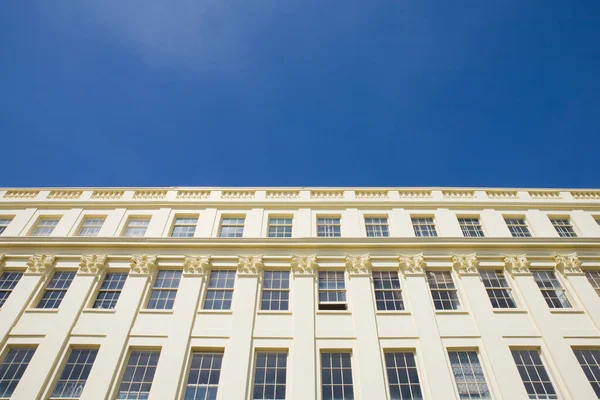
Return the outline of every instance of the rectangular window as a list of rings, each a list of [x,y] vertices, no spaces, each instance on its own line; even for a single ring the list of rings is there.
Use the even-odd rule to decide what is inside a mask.
[[[347,310],[344,271],[319,271],[318,277],[319,305],[319,310]]]
[[[275,238],[288,238],[292,237],[292,218],[270,218],[269,220],[268,237]]]
[[[117,399],[148,399],[160,354],[160,350],[140,350],[136,351],[131,351],[129,357],[118,391]]]
[[[113,309],[116,305],[128,275],[127,273],[107,273],[101,285],[96,299],[92,308],[109,309]]]
[[[12,218],[1,217],[0,220],[0,235],[4,232],[12,220]]]
[[[394,271],[374,271],[372,274],[377,310],[404,310],[404,307],[398,273]]]
[[[351,354],[346,352],[340,353],[321,352],[322,392],[322,396],[323,400],[339,400],[354,399],[352,374],[351,365]]]
[[[227,310],[231,309],[232,298],[233,294],[235,278],[235,271],[225,270],[216,270],[212,272],[211,270],[206,297],[204,304],[204,309],[221,310]]]
[[[127,223],[126,229],[125,230],[123,236],[130,237],[141,237],[145,236],[146,231],[149,224],[150,220],[149,218],[130,218]]]
[[[37,308],[53,309],[58,308],[75,276],[75,272],[57,271],[54,274],[37,306]]]
[[[219,237],[224,238],[239,238],[243,237],[243,232],[245,219],[243,216],[238,218],[223,218],[221,225],[221,228]]]
[[[389,232],[388,219],[385,217],[366,217],[365,220],[366,231],[368,237],[389,237]]]
[[[598,295],[600,296],[600,271],[596,270],[586,270],[585,273],[588,280]]]
[[[2,307],[23,275],[21,272],[7,272],[9,271],[3,273],[0,277],[0,307]]]
[[[172,309],[176,296],[182,273],[182,270],[159,270],[153,287],[147,309]]]
[[[531,234],[524,218],[505,218],[505,222],[510,232],[513,237],[531,237]]]
[[[572,307],[567,297],[565,292],[560,283],[553,270],[534,270],[533,275],[534,279],[538,286],[546,302],[550,308],[570,308]]]
[[[433,218],[431,217],[412,217],[412,223],[416,238],[417,237],[436,237],[437,234]]]
[[[333,217],[329,218],[326,217],[322,218],[317,218],[317,233],[318,237],[341,237],[341,225],[339,217]]]
[[[83,236],[92,237],[98,235],[102,227],[105,220],[104,218],[87,218],[82,225],[79,232],[79,236]]]
[[[258,352],[256,356],[256,361],[254,378],[253,395],[253,400],[284,400],[286,397],[287,353],[283,352]]]
[[[476,351],[449,351],[449,357],[456,385],[459,393],[460,399],[491,399],[491,395],[483,373],[483,369],[479,361]]]
[[[460,226],[464,237],[484,237],[484,233],[479,218],[460,217],[458,220]]]
[[[503,271],[487,270],[481,270],[480,275],[485,287],[493,308],[516,308],[516,304],[512,296],[511,289],[504,275]]]
[[[414,353],[410,352],[386,352],[385,357],[386,367],[391,399],[398,400],[419,400],[423,399]]]
[[[195,233],[196,225],[197,227],[198,217],[176,217],[171,236],[174,237],[193,237]]]
[[[35,352],[35,348],[11,348],[8,351],[6,356],[0,365],[0,398],[10,398],[28,366]]]
[[[542,362],[539,351],[535,350],[511,350],[512,354],[523,383],[530,399],[558,399],[558,397],[547,372]]]
[[[50,236],[53,231],[59,222],[59,218],[44,218],[39,220],[36,226],[31,235],[32,236]]]
[[[567,218],[550,218],[552,224],[560,237],[578,237],[569,219]]]
[[[185,400],[213,400],[217,398],[217,394],[223,356],[223,353],[205,352],[192,352],[191,365],[186,387]]]
[[[427,271],[427,278],[436,310],[455,310],[460,309],[460,302],[459,302],[457,290],[453,282],[452,276],[450,271]]]
[[[55,399],[73,398],[76,399],[80,397],[85,385],[97,354],[98,349],[73,349],[70,354],[66,364],[50,398]]]
[[[575,349],[574,352],[577,359],[593,389],[596,396],[600,399],[600,349]]]
[[[289,306],[289,271],[264,271],[263,280],[263,287],[261,303],[261,310],[288,310]]]

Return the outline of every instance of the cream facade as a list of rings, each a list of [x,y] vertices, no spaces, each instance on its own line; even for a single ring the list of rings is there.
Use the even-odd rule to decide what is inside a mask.
[[[0,398],[29,399],[139,399],[366,399],[523,399],[531,398],[600,399],[600,190],[424,188],[173,188],[0,189]]]

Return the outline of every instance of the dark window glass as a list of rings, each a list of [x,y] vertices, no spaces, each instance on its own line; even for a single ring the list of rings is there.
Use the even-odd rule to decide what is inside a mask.
[[[193,352],[192,357],[190,371],[187,382],[185,394],[185,400],[216,400],[221,369],[223,354],[217,353]]]
[[[70,354],[66,364],[50,398],[79,398],[83,390],[96,357],[97,353],[97,349],[73,349]]]
[[[286,369],[287,363],[287,353],[259,352],[256,357],[253,391],[253,400],[282,400],[286,398],[286,379],[287,373]]]

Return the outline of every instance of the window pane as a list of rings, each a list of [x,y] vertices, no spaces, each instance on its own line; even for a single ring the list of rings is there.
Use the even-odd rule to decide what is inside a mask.
[[[288,238],[292,236],[292,218],[270,218],[269,222],[268,237],[283,238]]]
[[[12,218],[0,218],[0,235],[3,233],[8,226],[12,220]]]
[[[339,400],[354,399],[353,388],[350,353],[321,353],[321,370],[322,378],[321,382],[323,399],[332,399]]]
[[[567,218],[551,218],[551,221],[555,229],[560,237],[577,237],[577,236],[573,228],[569,219]]]
[[[578,349],[574,351],[575,355],[587,378],[591,385],[597,397],[600,399],[600,349],[588,349],[584,350]]]
[[[479,362],[476,351],[454,351],[449,353],[449,356],[456,385],[461,399],[491,399],[491,395],[483,373],[483,370]]]
[[[147,308],[150,309],[172,309],[175,299],[182,274],[182,270],[159,270],[151,293]]]
[[[367,235],[369,237],[389,237],[389,231],[387,218],[383,217],[379,218],[374,217],[365,218],[365,223]]]
[[[59,219],[41,219],[32,233],[32,236],[48,236],[51,234],[58,223]]]
[[[227,310],[231,309],[231,305],[235,278],[235,271],[227,270],[213,270],[210,274],[206,296],[203,309]]]
[[[285,399],[287,368],[287,353],[263,352],[258,352],[256,357],[253,392],[253,400],[279,400]]]
[[[143,237],[145,234],[150,220],[147,218],[130,218],[127,227],[124,233],[124,236],[133,237]]]
[[[531,235],[524,218],[505,218],[505,221],[513,237],[531,237]]]
[[[97,349],[73,349],[71,353],[50,398],[79,398],[83,390],[97,354]]]
[[[19,272],[4,272],[0,277],[0,307],[2,307],[12,292],[12,291],[17,284],[21,278],[23,274]]]
[[[340,218],[317,218],[317,235],[320,237],[341,237],[341,231]]]
[[[484,237],[483,229],[480,223],[479,218],[458,218],[459,223],[463,234],[466,237]]]
[[[264,271],[263,280],[263,289],[261,303],[261,310],[288,310],[289,306],[289,271]]]
[[[595,290],[598,295],[600,296],[600,271],[594,270],[587,270],[589,271],[585,271],[587,279]]]
[[[455,310],[460,309],[460,304],[457,291],[453,282],[451,272],[449,271],[427,271],[427,278],[436,310]]]
[[[376,271],[372,273],[377,310],[404,310],[404,307],[398,274],[396,271]]]
[[[59,271],[55,272],[36,308],[45,308],[49,309],[58,308],[75,276],[75,272]]]
[[[104,218],[89,218],[84,221],[79,233],[79,236],[97,236],[99,233],[102,226],[104,222]]]
[[[392,400],[418,400],[423,399],[414,354],[409,352],[390,352],[385,354],[385,358],[387,374],[390,392]]]
[[[35,352],[35,348],[11,348],[0,365],[0,398],[9,398],[13,393],[33,356]]]
[[[131,351],[118,391],[117,399],[147,399],[149,395],[160,354],[160,350],[153,350],[149,351]]]
[[[415,234],[415,236],[420,237],[436,237],[437,234],[433,218],[427,217],[418,218],[412,217],[412,223]]]
[[[222,353],[213,353],[193,352],[192,357],[190,371],[187,382],[185,396],[185,400],[215,400],[217,394],[223,355]]]
[[[221,225],[220,236],[222,238],[236,238],[243,237],[243,231],[245,218],[223,218]]]
[[[537,270],[533,272],[533,276],[546,302],[550,308],[570,308],[572,307],[567,297],[565,292],[555,274],[553,270]]]
[[[337,309],[346,310],[346,294],[344,272],[342,271],[319,271],[318,279],[319,289],[319,309]],[[327,306],[327,303],[338,304],[340,307],[331,308]]]
[[[512,354],[523,383],[530,399],[559,399],[555,391],[544,366],[542,363],[538,350],[512,350]]]
[[[103,281],[93,306],[93,308],[112,309],[115,307],[127,277],[127,273],[107,273]]]
[[[493,308],[516,308],[516,304],[512,296],[511,289],[502,271],[486,270],[480,271],[480,275],[486,289],[489,298],[492,304]]]
[[[193,217],[180,217],[176,218],[172,233],[172,237],[193,237],[194,235],[198,219]]]

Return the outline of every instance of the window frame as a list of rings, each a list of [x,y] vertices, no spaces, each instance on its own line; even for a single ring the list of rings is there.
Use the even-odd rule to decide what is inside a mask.
[[[218,233],[217,237],[221,239],[232,239],[243,238],[244,236],[246,220],[246,214],[223,214],[220,219]],[[225,227],[232,228],[236,228],[235,236],[223,236],[223,228]],[[233,223],[229,223],[226,225],[224,225],[225,220],[239,220],[241,219],[242,221],[241,225],[239,222]],[[241,227],[241,232],[238,237],[237,228]]]
[[[478,382],[486,385],[489,393],[489,397],[472,397],[471,394],[467,394],[469,399],[475,399],[490,400],[494,399],[494,394],[489,379],[480,349],[476,347],[460,347],[458,348],[450,347],[445,349],[446,351],[446,357],[448,364],[448,368],[453,380],[455,392],[458,396],[458,398],[462,399],[459,387],[458,388],[459,383],[452,367],[452,362],[450,353],[474,353],[480,368],[481,368],[483,378],[483,382]],[[469,366],[472,366],[471,360],[469,358]],[[463,369],[462,365],[461,361],[461,369]],[[462,380],[460,383],[464,383],[468,381],[462,382]]]
[[[478,215],[456,215],[459,225],[464,238],[484,238],[487,236],[480,216]],[[467,232],[470,232],[469,227],[472,230],[478,231],[476,235],[467,235]],[[477,223],[473,223],[476,219]],[[468,222],[464,224],[464,222]]]
[[[570,216],[560,215],[547,215],[555,231],[560,238],[577,238],[580,236]],[[568,232],[568,235],[564,235],[563,232]],[[562,228],[563,233],[558,229]],[[555,224],[555,222],[560,222],[560,224]]]
[[[8,221],[5,223],[0,223],[0,236],[4,235],[4,233],[8,228],[13,221],[15,216],[13,215],[0,215],[0,222],[3,221]]]
[[[427,282],[430,293],[430,297],[434,308],[434,312],[462,312],[466,311],[461,298],[460,291],[456,282],[452,269],[429,269],[425,271],[425,273]],[[457,308],[436,308],[436,300],[433,295],[434,291],[437,292],[449,292],[454,291],[456,294],[456,298]],[[448,273],[450,277],[452,284],[454,287],[453,289],[443,288],[444,289],[436,288],[432,288],[429,278],[428,273],[438,273],[436,272]],[[439,302],[440,301],[443,306],[444,303],[444,299],[440,298]],[[453,304],[452,299],[453,300],[449,295],[448,300]],[[436,277],[436,285],[440,285],[439,284]]]
[[[227,313],[232,312],[234,304],[233,303],[236,282],[238,278],[236,269],[226,268],[219,268],[217,269],[211,269],[206,280],[205,289],[203,295],[201,309],[202,312],[218,312],[222,313],[225,312]],[[210,291],[219,292],[231,292],[230,307],[228,308],[216,308],[212,307],[210,308],[206,308],[206,305],[209,300],[208,295]],[[220,271],[233,273],[233,284],[231,288],[223,287],[224,288],[215,287],[213,288],[209,287],[210,282],[213,272],[222,272]],[[210,299],[214,306],[215,299]],[[222,299],[218,299],[222,302],[222,306],[225,298],[224,298]]]
[[[278,356],[285,354],[286,359],[283,368],[285,371],[285,382],[283,383],[284,389],[284,397],[281,399],[286,399],[288,395],[289,379],[289,349],[285,348],[254,348],[254,355],[252,363],[252,368],[250,392],[250,398],[253,400],[257,400],[254,396],[254,390],[257,383],[256,379],[258,364],[258,354],[274,354]],[[277,378],[280,366],[276,363],[275,368],[275,395],[276,393],[276,387],[283,384],[277,382]],[[265,376],[263,385],[267,386],[266,378],[267,376],[266,370],[269,369],[265,359]],[[271,397],[267,398],[271,400]],[[278,363],[279,359],[276,360]]]
[[[319,390],[320,398],[323,399],[324,387],[325,384],[323,380],[323,354],[348,354],[350,363],[350,377],[352,381],[352,385],[351,383],[353,397],[352,398],[356,399],[356,378],[354,375],[355,371],[352,361],[354,353],[352,349],[346,348],[320,348],[319,351],[319,359],[317,360],[317,364],[319,369],[317,373],[318,378]],[[340,369],[343,369],[341,363],[340,364]],[[333,386],[332,383],[326,385]],[[337,398],[342,400],[343,398]],[[331,366],[327,368],[332,368]],[[343,373],[342,378],[343,380]]]
[[[148,295],[148,299],[144,308],[144,310],[157,311],[169,311],[173,310],[174,304],[177,298],[178,290],[181,283],[181,279],[183,278],[183,271],[179,269],[171,268],[161,268],[156,271],[152,280],[152,284],[149,290]],[[178,278],[172,277],[167,277],[163,279],[170,281],[177,280],[177,286],[173,288],[174,287],[157,287],[155,286],[159,278],[161,272],[165,273],[171,271],[179,274]],[[151,301],[153,301],[152,297],[154,292],[161,293],[167,293],[174,292],[175,294],[171,301],[168,294],[166,298],[162,300],[159,296],[155,301],[157,305],[161,301],[165,301],[165,308],[157,307],[150,307]],[[166,307],[172,300],[171,307]]]
[[[292,275],[290,271],[286,269],[267,269],[262,271],[261,284],[261,295],[259,301],[260,303],[257,311],[264,312],[289,312],[291,303],[291,287]],[[284,309],[280,308],[276,309],[268,308],[263,308],[264,295],[265,291],[282,293],[287,292],[287,300],[282,300],[287,303],[287,307]],[[265,273],[272,273],[274,272],[287,273],[287,280],[288,284],[287,288],[269,288],[265,289]],[[280,297],[277,301],[280,306],[282,301]],[[273,303],[273,299],[270,299],[269,304]],[[285,281],[282,276],[281,282]]]
[[[551,369],[549,369],[543,353],[541,347],[529,346],[509,346],[514,365],[520,378],[521,384],[528,396],[530,396],[522,376],[520,372],[516,361],[514,355],[514,351],[520,351],[535,352],[538,354],[540,361],[545,373],[548,377],[548,381],[552,387],[555,392],[556,397],[547,399],[554,399],[554,400],[562,398],[561,393],[558,386],[555,385],[555,380]],[[536,368],[536,373],[539,377],[539,371]],[[536,399],[538,398],[536,395]]]
[[[269,214],[267,218],[267,230],[266,234],[267,238],[293,238],[293,232],[294,220],[293,216],[285,215]],[[284,227],[284,236],[271,236],[271,227]],[[279,224],[272,225],[272,220],[289,220],[289,223]],[[289,236],[288,236],[285,228],[289,228]]]
[[[218,396],[218,394],[221,382],[221,377],[223,369],[224,348],[199,348],[193,347],[190,352],[188,358],[187,367],[185,371],[184,379],[182,379],[183,385],[182,393],[181,397],[184,398],[188,388],[190,377],[192,373],[192,365],[194,361],[194,355],[221,355],[221,364],[219,367],[219,376],[218,380],[216,384],[217,391],[216,392]],[[209,383],[210,381],[210,375],[212,375],[212,366],[213,358],[211,365],[209,376]],[[202,364],[200,364],[200,368],[198,370],[198,375],[200,376],[202,369]],[[204,386],[208,388],[211,385],[216,385],[214,384],[208,383]],[[194,386],[200,386],[198,381]]]
[[[569,296],[568,292],[564,284],[559,276],[561,274],[557,274],[555,269],[551,268],[538,268],[534,269],[531,269],[531,271],[534,281],[538,287],[539,291],[547,305],[550,310],[572,310],[576,308],[573,300],[571,296]],[[536,273],[542,273],[540,272],[551,273],[555,281],[559,284],[559,288],[554,287],[550,288],[544,287],[543,289],[540,285],[540,282],[536,278]],[[552,297],[546,297],[545,293],[549,293],[552,291],[561,291],[563,295],[567,302],[568,307],[561,303],[561,307],[558,307],[553,304],[549,304],[548,301],[552,299]],[[555,297],[560,301],[560,296],[558,295]]]
[[[342,216],[338,214],[316,214],[315,219],[315,231],[316,237],[325,238],[337,238],[342,237]],[[325,226],[325,233],[329,229],[333,229],[334,235],[319,235],[319,226]],[[333,223],[329,224],[330,223],[320,225],[318,220],[328,220],[326,219],[338,220],[337,224]],[[339,235],[335,235],[336,232],[335,229],[337,226],[339,229]]]
[[[493,310],[495,311],[500,310],[512,310],[519,309],[520,307],[518,300],[510,280],[509,275],[503,268],[480,268],[479,273],[480,280],[481,280]],[[514,305],[513,307],[495,307],[492,300],[492,297],[490,297],[490,292],[495,290],[504,290],[508,292],[511,299]],[[504,280],[507,286],[492,286],[488,287],[485,283],[482,274],[484,272],[494,272],[496,276],[494,277],[499,281]],[[498,277],[498,273],[501,273],[502,277]],[[493,298],[498,299],[497,296]]]
[[[584,272],[587,279],[590,284],[598,296],[600,296],[600,270],[598,269],[586,269],[582,272]],[[598,275],[594,277],[589,276],[593,274]]]
[[[24,275],[24,271],[15,270],[9,269],[4,269],[0,271],[0,283],[2,277],[6,274],[21,274],[16,281],[16,283],[14,279],[9,282],[15,282],[14,286],[5,288],[0,288],[0,293],[7,293],[5,297],[0,297],[0,310],[6,302],[10,297],[12,293]]]
[[[128,365],[131,357],[134,352],[158,352],[158,357],[156,362],[156,366],[154,366],[154,374],[150,383],[150,387],[147,393],[152,394],[151,390],[153,386],[154,380],[156,376],[156,370],[159,362],[162,355],[162,347],[156,347],[130,346],[127,350],[126,356],[122,360],[120,364],[121,369],[118,376],[114,389],[114,393],[111,399],[119,399],[120,388],[123,382]],[[136,364],[136,366],[140,364]]]
[[[48,391],[46,398],[49,400],[78,399],[81,397],[81,391],[79,397],[57,396],[53,396],[54,392],[57,388],[58,383],[62,380],[62,376],[70,358],[74,351],[88,350],[95,351],[94,360],[91,365],[83,387],[81,388],[82,393],[89,378],[92,369],[97,358],[98,352],[100,348],[99,346],[91,345],[74,345],[70,346],[67,346],[67,351],[63,355],[61,362],[55,369],[53,379],[47,389]]]
[[[368,214],[363,216],[364,228],[366,237],[376,238],[389,237],[391,236],[389,218],[387,215],[374,215]],[[383,233],[380,235],[369,235],[369,227],[376,227],[378,233]],[[381,220],[377,223],[372,223],[374,222],[369,223],[368,220]],[[380,221],[385,219],[385,224]]]
[[[600,375],[593,377],[598,379],[592,383],[584,366],[581,362],[578,352],[583,352],[588,351],[598,353],[592,356],[597,363],[595,364],[590,364],[587,359],[585,359],[586,363],[585,366],[595,365],[600,367],[600,347],[596,346],[573,346],[572,350],[577,360],[577,362],[580,366],[593,391],[594,391],[598,398],[600,398]],[[593,385],[596,384],[597,388]],[[583,359],[584,358],[582,354]]]
[[[435,216],[431,215],[421,215],[417,214],[413,215],[411,213],[410,217],[414,235],[415,237],[424,238],[439,237]],[[427,229],[428,232],[433,232],[433,235],[428,234],[428,235],[417,234],[418,231],[423,233],[423,228],[419,228],[417,231],[417,226],[422,227],[432,227],[432,229],[428,228]],[[425,224],[421,223],[415,224],[415,220],[427,220],[431,218],[431,223]]]
[[[146,237],[146,236],[152,217],[146,214],[142,214],[138,215],[129,215],[126,220],[120,236],[125,237],[135,238]],[[143,235],[127,235],[127,232],[130,227],[131,222],[135,220],[143,220],[147,221]],[[136,226],[131,229],[137,228],[141,228],[140,226]]]
[[[76,271],[71,270],[67,269],[56,269],[47,280],[44,285],[42,289],[33,303],[33,309],[42,310],[58,310],[60,306],[77,275]],[[55,307],[39,307],[47,291],[50,290],[60,292],[64,293]],[[55,288],[49,289],[50,284],[54,278],[59,273],[72,273],[72,278],[67,288],[61,288],[57,289]],[[56,299],[53,300],[56,301]]]
[[[85,215],[82,220],[77,230],[76,235],[78,237],[95,237],[99,236],[100,233],[106,222],[106,216],[104,215]],[[87,222],[93,220],[102,220],[102,224],[101,224],[97,228],[98,228],[98,232],[94,235],[83,235],[81,234],[83,229],[90,228],[96,228],[96,227],[96,226],[89,227],[85,227],[86,223]]]
[[[175,214],[172,220],[171,227],[169,231],[169,237],[174,238],[191,238],[195,237],[196,231],[198,227],[199,218],[199,214]],[[174,236],[176,228],[179,227],[188,228],[193,226],[193,231],[191,232],[191,236]],[[178,224],[177,221],[181,219],[185,219],[187,220],[191,219],[195,219],[195,224],[187,223],[182,223]]]
[[[0,393],[0,397],[0,398],[5,399],[11,398],[15,391],[19,386],[23,377],[30,365],[32,360],[34,357],[37,350],[38,345],[14,343],[6,345],[4,350],[1,355],[0,362],[0,367],[3,366],[8,356],[12,350],[21,350],[25,351],[28,350],[32,350],[31,358],[27,361],[27,365],[19,378],[17,383],[8,397],[2,396],[1,395],[5,393]],[[0,383],[4,378],[6,376],[1,376]],[[14,381],[14,376],[9,381]]]
[[[392,389],[389,377],[389,373],[388,369],[393,369],[390,367],[388,367],[387,358],[387,354],[412,354],[414,360],[417,377],[421,394],[421,400],[426,398],[425,392],[424,385],[422,378],[424,375],[420,368],[419,363],[417,352],[416,348],[383,348],[383,366],[385,370],[384,375],[385,382],[388,396],[391,400],[392,396]],[[394,383],[395,386],[403,386],[399,384]],[[395,372],[398,368],[393,368]],[[410,376],[409,381],[410,383]],[[412,389],[411,392],[412,395]]]
[[[35,237],[50,237],[55,231],[63,216],[49,215],[42,215],[44,216],[39,216],[31,228],[29,232],[28,236]],[[38,229],[43,221],[51,221],[55,220],[56,222],[52,227],[51,231],[46,235],[39,235],[35,234]]]
[[[347,283],[346,271],[342,269],[326,269],[317,271],[317,277],[316,303],[318,312],[348,312],[349,308],[349,303]],[[320,281],[321,273],[326,274],[333,273],[338,274],[342,274],[343,279],[342,281],[344,285],[343,289],[320,289]],[[320,302],[320,295],[322,291],[325,293],[343,293],[345,301],[328,301]],[[341,280],[337,279],[334,281],[338,282]],[[328,277],[327,282],[331,281]],[[325,305],[322,309],[322,304]]]
[[[88,308],[98,310],[113,310],[115,309],[125,284],[129,278],[129,274],[128,271],[119,269],[115,270],[108,269],[103,275],[102,278],[98,281],[96,290],[95,290],[93,298],[89,304]],[[112,308],[95,307],[95,305],[101,292],[118,292],[117,300]],[[120,290],[112,289],[102,289],[103,284],[107,278],[107,276],[113,274],[125,274],[125,278],[123,281],[123,285]],[[104,298],[102,301],[106,301]],[[110,300],[113,301],[113,299]]]
[[[401,275],[397,270],[385,269],[383,270],[373,270],[371,278],[372,280],[373,292],[375,304],[375,309],[376,313],[397,312],[406,312],[406,302],[403,295],[403,287],[400,275]],[[392,284],[392,287],[388,288],[383,287],[378,289],[375,285],[375,274],[388,274],[383,280],[389,279]],[[393,298],[390,300],[385,298],[385,293],[393,293],[395,292],[399,292],[399,298]],[[393,279],[392,274],[396,274],[396,278],[398,282],[398,289],[393,289]],[[387,302],[393,302],[395,308],[391,309],[387,308]],[[377,299],[377,292],[383,293],[383,299]],[[381,309],[379,307],[379,302],[383,302],[385,308]],[[399,306],[396,304],[399,303]]]
[[[523,215],[503,215],[503,219],[506,226],[510,233],[512,238],[530,238],[534,236],[532,229],[529,224],[526,217]],[[528,235],[515,235],[511,229],[511,227],[519,227],[520,232],[523,232],[523,226],[526,230]],[[520,220],[524,223],[520,224],[510,223],[506,220]]]

